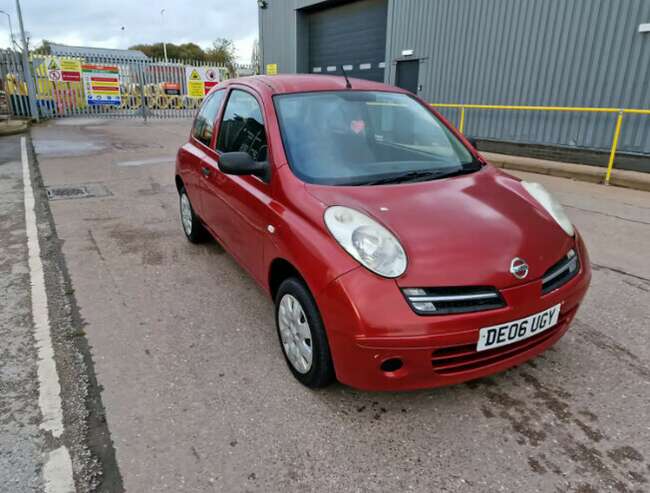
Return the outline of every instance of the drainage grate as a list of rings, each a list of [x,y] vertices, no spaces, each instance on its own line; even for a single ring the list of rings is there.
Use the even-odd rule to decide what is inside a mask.
[[[96,197],[102,197],[112,195],[103,185],[95,184],[90,184],[86,185],[64,186],[46,187],[48,199],[51,200],[57,200],[76,199]]]
[[[49,200],[65,199],[84,198],[91,196],[88,191],[85,187],[51,187],[47,189],[47,193]]]

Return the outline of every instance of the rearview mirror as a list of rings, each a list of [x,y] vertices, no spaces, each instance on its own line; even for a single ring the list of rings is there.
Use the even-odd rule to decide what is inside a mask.
[[[268,182],[270,168],[269,167],[268,162],[256,162],[247,152],[228,152],[220,155],[219,160],[219,169],[224,173],[234,175],[254,175],[259,177]]]

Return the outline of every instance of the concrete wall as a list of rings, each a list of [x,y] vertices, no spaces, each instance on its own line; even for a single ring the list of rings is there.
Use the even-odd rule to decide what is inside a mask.
[[[394,83],[396,62],[404,49],[414,49],[413,57],[420,58],[420,96],[431,102],[625,107],[650,108],[650,33],[638,33],[639,24],[650,21],[650,0],[389,0],[386,57],[386,82]],[[467,111],[465,134],[490,139],[599,150],[609,149],[614,130],[616,115],[526,113]],[[299,9],[313,4],[328,3],[302,0],[270,0],[268,8],[261,11],[260,24],[264,63],[278,63],[280,72],[297,72]],[[626,152],[650,155],[650,116],[625,116],[619,150]],[[457,122],[457,112],[450,110],[444,113]]]

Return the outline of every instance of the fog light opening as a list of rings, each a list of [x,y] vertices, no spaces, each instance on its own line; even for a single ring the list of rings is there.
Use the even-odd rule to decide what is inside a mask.
[[[383,372],[393,372],[397,371],[403,367],[403,361],[399,358],[391,358],[386,360],[381,363],[380,368]]]

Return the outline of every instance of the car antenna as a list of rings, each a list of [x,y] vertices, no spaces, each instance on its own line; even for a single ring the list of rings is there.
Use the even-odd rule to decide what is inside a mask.
[[[346,82],[346,89],[353,89],[349,80],[346,72],[343,65],[341,65],[341,69]]]

